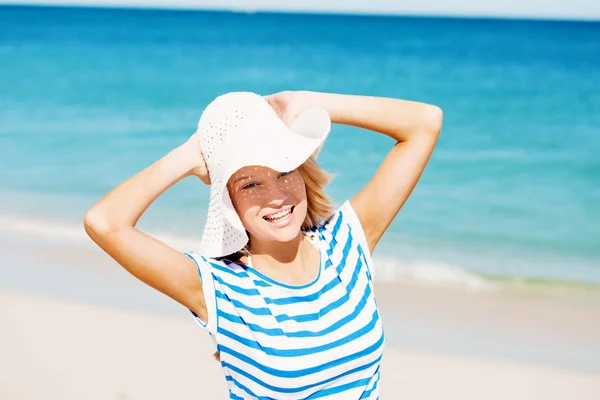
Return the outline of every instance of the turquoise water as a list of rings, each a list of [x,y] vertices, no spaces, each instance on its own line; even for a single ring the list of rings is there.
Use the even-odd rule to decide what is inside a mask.
[[[0,223],[7,225],[26,222],[54,236],[57,225],[79,228],[84,211],[107,191],[184,141],[194,130],[202,109],[217,95],[238,89],[266,94],[288,88],[397,97],[434,103],[445,110],[444,128],[436,150],[418,186],[375,252],[382,278],[408,277],[429,280],[469,280],[473,273],[499,275],[504,279],[535,278],[600,283],[600,23],[338,16],[221,13],[211,12],[9,7],[0,7]],[[392,145],[389,137],[336,125],[321,155],[321,165],[337,176],[328,189],[337,204],[355,194],[368,180]],[[155,203],[142,220],[143,227],[194,240],[201,234],[209,189],[193,178],[176,185]]]

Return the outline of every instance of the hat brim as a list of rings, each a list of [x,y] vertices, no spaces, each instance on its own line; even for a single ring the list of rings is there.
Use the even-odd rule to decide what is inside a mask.
[[[232,203],[227,187],[227,183],[231,176],[240,169],[247,166],[264,166],[279,172],[291,171],[298,167],[309,158],[318,156],[331,129],[331,120],[326,110],[322,108],[311,108],[302,112],[289,127],[283,122],[267,103],[268,110],[263,110],[255,119],[251,118],[240,130],[240,135],[236,135],[226,144],[228,157],[224,160],[219,179],[212,180],[211,189],[211,201],[208,214],[215,218],[209,225],[218,227],[219,233],[213,232],[222,238],[217,249],[214,245],[201,246],[204,256],[219,257],[234,253],[244,247],[249,242],[245,229]],[[217,214],[210,213],[213,206]],[[216,206],[215,202],[221,204]]]
[[[295,169],[312,156],[318,156],[331,129],[331,121],[327,111],[322,108],[312,108],[304,111],[297,117],[289,128],[273,111],[272,117],[268,121],[262,120],[260,124],[253,124],[253,129],[260,129],[260,132],[249,130],[243,133],[249,137],[228,144],[231,156],[224,162],[222,178],[225,184],[234,173],[245,166],[264,166],[280,172],[285,172]]]

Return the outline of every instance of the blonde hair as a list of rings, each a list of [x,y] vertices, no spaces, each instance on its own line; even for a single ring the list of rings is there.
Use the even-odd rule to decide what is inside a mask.
[[[301,227],[301,231],[308,231],[323,221],[327,220],[333,215],[334,207],[331,202],[331,197],[324,192],[324,186],[328,184],[332,179],[333,175],[324,171],[317,163],[312,156],[297,168],[305,183],[307,200],[307,211],[305,219]],[[236,262],[241,258],[250,254],[250,241],[242,249],[237,252],[221,258]],[[213,356],[220,362],[220,353],[218,350]]]

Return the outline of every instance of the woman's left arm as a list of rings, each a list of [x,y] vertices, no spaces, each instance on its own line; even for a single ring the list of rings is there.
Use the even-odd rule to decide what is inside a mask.
[[[303,108],[309,105],[323,107],[328,111],[333,123],[355,126],[387,135],[397,142],[392,148],[370,181],[350,201],[362,224],[371,253],[382,236],[410,195],[421,175],[433,151],[442,126],[443,113],[439,107],[422,103],[389,98],[309,92],[299,92],[299,102],[303,104]],[[349,168],[357,168],[354,164]]]

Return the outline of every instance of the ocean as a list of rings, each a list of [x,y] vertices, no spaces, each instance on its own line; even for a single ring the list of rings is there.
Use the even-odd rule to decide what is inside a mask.
[[[294,14],[0,6],[0,225],[5,231],[18,230],[70,240],[80,233],[84,212],[109,190],[186,140],[194,131],[203,108],[218,95],[231,91],[252,91],[263,94],[284,90],[309,90],[403,98],[436,104],[444,110],[444,126],[438,145],[416,189],[375,250],[376,279],[458,284],[477,289],[499,282],[600,286],[600,22],[580,22]],[[338,125],[334,127],[319,159],[323,168],[336,175],[327,191],[338,205],[365,185],[393,144],[391,139],[375,133]],[[199,180],[190,177],[173,187],[150,208],[140,222],[141,228],[193,246],[202,233],[209,191]]]

